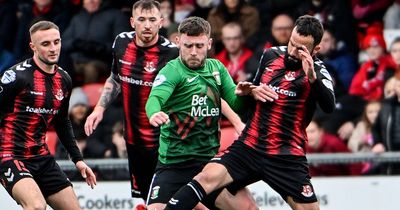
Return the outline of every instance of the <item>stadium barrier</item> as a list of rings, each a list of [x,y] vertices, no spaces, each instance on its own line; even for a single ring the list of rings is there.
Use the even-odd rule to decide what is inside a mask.
[[[335,163],[345,163],[368,162],[400,162],[400,152],[387,152],[378,154],[374,153],[337,153],[315,154],[317,153],[307,155],[307,158],[310,164]],[[86,161],[89,166],[102,170],[103,169],[125,169],[128,167],[127,164],[128,163],[127,159],[88,159],[84,161]],[[57,162],[63,170],[76,170],[72,162],[68,160],[57,160]]]

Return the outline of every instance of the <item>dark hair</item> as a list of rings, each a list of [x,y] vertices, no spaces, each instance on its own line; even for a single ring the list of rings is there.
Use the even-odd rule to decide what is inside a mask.
[[[296,20],[295,25],[296,32],[303,36],[307,36],[311,35],[312,36],[314,41],[313,45],[314,47],[320,43],[323,35],[324,31],[323,27],[320,21],[314,17],[309,15],[304,15],[302,16],[301,16]]]
[[[185,19],[181,22],[178,28],[178,31],[179,35],[184,34],[188,35],[189,36],[198,36],[202,34],[206,34],[209,38],[210,36],[211,27],[210,25],[207,21],[200,17],[193,16]]]
[[[238,21],[240,17],[240,11],[246,3],[245,0],[238,0],[238,4],[232,14],[229,10],[226,5],[224,0],[221,0],[219,4],[216,8],[216,13],[217,13],[222,17],[225,22]]]
[[[152,8],[156,8],[159,12],[160,10],[160,3],[158,1],[150,0],[140,0],[133,4],[132,11],[132,15],[134,11],[134,10],[138,8],[141,8],[143,10],[151,10]]]
[[[55,29],[59,31],[59,27],[55,24],[53,22],[47,21],[40,21],[36,23],[31,26],[29,30],[30,36],[36,32],[40,30],[44,30]]]

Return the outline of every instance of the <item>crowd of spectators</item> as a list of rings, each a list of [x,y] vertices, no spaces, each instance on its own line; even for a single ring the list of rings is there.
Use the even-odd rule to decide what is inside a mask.
[[[263,51],[274,46],[287,45],[293,26],[293,20],[302,15],[307,14],[317,17],[324,25],[325,31],[321,43],[321,50],[317,56],[324,61],[326,68],[334,79],[337,102],[335,113],[327,116],[318,112],[307,131],[315,133],[309,135],[310,141],[309,152],[379,152],[400,150],[400,110],[399,106],[400,90],[400,40],[396,36],[400,37],[400,0],[340,0],[336,1],[320,0],[268,0],[160,0],[164,22],[160,34],[174,42],[176,36],[178,23],[185,17],[194,15],[203,17],[209,21],[212,27],[213,46],[211,56],[218,59],[224,64],[235,81],[251,81],[257,69],[258,62]],[[0,73],[10,66],[31,56],[28,46],[29,39],[28,28],[38,20],[51,20],[61,28],[63,46],[60,64],[72,77],[75,88],[71,98],[70,116],[79,147],[87,158],[126,158],[122,135],[122,107],[119,101],[106,111],[105,117],[94,134],[87,137],[83,130],[83,125],[91,107],[88,97],[93,94],[85,86],[92,84],[102,84],[110,72],[111,46],[115,37],[121,32],[130,30],[129,21],[131,7],[134,1],[118,0],[0,0]],[[325,173],[324,166],[320,169],[312,168],[316,175],[339,175],[383,173],[394,173],[393,167],[372,166],[369,162],[346,170],[331,168]],[[59,158],[66,158],[62,147],[57,146],[55,155]],[[386,31],[395,31],[395,37],[384,36]],[[392,118],[388,126],[387,118]]]

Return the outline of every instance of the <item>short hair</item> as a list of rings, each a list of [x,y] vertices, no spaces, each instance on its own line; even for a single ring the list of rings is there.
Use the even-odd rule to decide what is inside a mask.
[[[222,28],[222,29],[227,28],[239,28],[239,30],[242,37],[243,35],[242,27],[239,23],[235,22],[228,22],[230,23],[226,23]]]
[[[136,8],[141,8],[143,10],[151,10],[152,8],[156,8],[159,12],[160,10],[160,3],[158,1],[152,0],[140,0],[136,2],[135,2],[132,7],[132,15],[134,12],[134,10],[138,9]]]
[[[59,31],[59,27],[55,24],[53,22],[47,21],[39,21],[31,26],[29,30],[30,36],[31,36],[36,32],[40,30],[44,30],[55,29]]]
[[[180,23],[178,29],[178,35],[185,34],[189,36],[198,36],[202,34],[204,34],[208,36],[206,37],[210,37],[211,27],[209,23],[209,22],[200,17],[193,16],[185,19]]]
[[[314,43],[313,42],[314,47],[320,43],[323,35],[324,31],[323,27],[320,21],[316,18],[312,16],[308,15],[305,15],[301,16],[296,20],[295,25],[296,32],[303,36],[307,36],[311,35],[313,37]]]

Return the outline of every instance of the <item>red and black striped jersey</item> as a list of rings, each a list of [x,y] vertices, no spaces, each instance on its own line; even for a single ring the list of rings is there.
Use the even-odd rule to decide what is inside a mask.
[[[1,77],[0,88],[0,159],[3,161],[15,158],[30,158],[38,156],[50,154],[45,139],[45,134],[52,123],[60,139],[69,152],[73,149],[71,156],[74,158],[82,159],[81,155],[77,147],[72,131],[71,123],[68,118],[68,108],[72,85],[70,76],[63,70],[57,66],[53,74],[46,73],[37,66],[33,59],[28,59],[6,70]]]
[[[153,81],[161,68],[169,61],[178,56],[178,50],[176,46],[168,40],[160,35],[158,41],[154,46],[144,47],[137,46],[135,40],[136,36],[134,32],[125,32],[118,35],[115,40],[113,46],[113,56],[112,71],[115,79],[121,83],[121,87],[124,115],[124,136],[128,144],[132,144],[147,147],[158,147],[159,143],[159,128],[151,126],[145,112],[145,105],[152,87]]]
[[[254,82],[255,85],[262,83],[266,84],[278,94],[279,98],[271,102],[266,102],[256,101],[255,110],[251,115],[245,129],[239,139],[249,146],[265,154],[276,155],[296,155],[303,156],[306,152],[307,136],[305,130],[311,120],[316,108],[317,102],[324,112],[332,112],[335,106],[335,100],[332,79],[322,62],[318,59],[314,57],[314,69],[318,78],[312,85],[309,81],[302,68],[296,69],[288,69],[285,65],[284,59],[287,52],[287,47],[273,47],[264,51]]]

